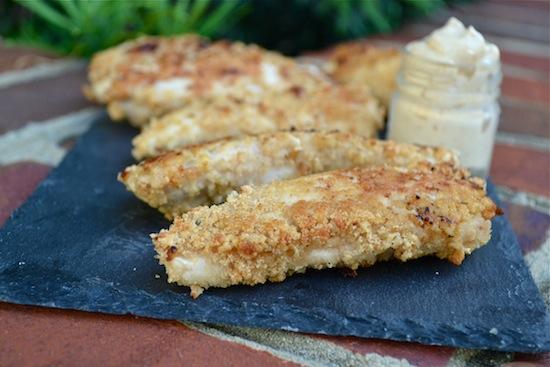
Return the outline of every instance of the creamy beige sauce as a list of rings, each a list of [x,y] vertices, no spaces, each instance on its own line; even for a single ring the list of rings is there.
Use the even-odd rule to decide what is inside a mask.
[[[466,28],[463,23],[452,16],[443,27],[436,30],[422,40],[412,42],[407,45],[407,49],[411,54],[432,60],[432,61],[458,65],[476,65],[486,67],[498,67],[500,56],[498,46],[487,42],[484,38],[474,27],[470,26]]]
[[[398,79],[398,91],[394,95],[390,111],[390,119],[388,137],[396,141],[434,146],[440,145],[456,150],[459,154],[461,163],[475,173],[484,176],[487,172],[491,158],[495,135],[499,119],[500,109],[497,101],[501,76],[499,51],[497,46],[486,41],[481,34],[472,27],[467,28],[455,18],[451,18],[444,27],[435,31],[423,40],[412,42],[407,45],[403,64]]]

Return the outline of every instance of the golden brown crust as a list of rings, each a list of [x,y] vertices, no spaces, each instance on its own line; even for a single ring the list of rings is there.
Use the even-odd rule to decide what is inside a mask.
[[[268,281],[281,281],[294,272],[303,272],[307,268],[348,267],[353,269],[374,264],[377,260],[393,258],[404,261],[428,255],[435,255],[459,265],[467,254],[486,243],[490,237],[491,218],[495,216],[497,207],[486,195],[483,182],[478,179],[461,177],[451,165],[444,164],[422,169],[407,169],[391,167],[360,168],[318,174],[256,187],[244,187],[241,194],[231,195],[227,203],[217,206],[197,208],[175,219],[170,228],[152,237],[161,263],[165,265],[171,282],[193,287],[195,294],[210,286],[225,287],[236,284],[252,285]],[[196,278],[193,272],[197,260],[208,276]]]
[[[356,84],[370,87],[373,94],[378,97],[385,107],[389,107],[391,96],[396,86],[396,78],[401,62],[401,53],[398,49],[377,47],[361,42],[352,42],[336,46],[329,54],[329,61],[325,67],[325,71],[332,77],[339,82],[346,84]]]
[[[359,166],[390,165],[402,167],[410,167],[423,165],[427,162],[436,163],[447,162],[457,168],[458,162],[456,156],[448,150],[441,148],[431,148],[365,138],[354,134],[335,132],[279,132],[275,133],[241,137],[201,145],[162,155],[127,168],[118,177],[137,197],[163,212],[168,218],[182,213],[196,206],[223,202],[230,192],[246,184],[259,184],[337,169]]]
[[[247,45],[237,42],[219,41],[211,43],[195,35],[187,35],[176,37],[143,37],[120,45],[97,54],[91,62],[89,72],[89,94],[93,100],[108,104],[108,111],[113,119],[127,118],[135,125],[144,125],[150,118],[184,106],[194,99],[230,95],[251,98],[269,90],[285,90],[294,86],[299,86],[305,90],[310,91],[328,83],[319,72],[314,72],[279,54],[265,50],[253,45]]]
[[[105,103],[115,100],[121,100],[131,97],[134,89],[149,84],[153,84],[156,80],[168,79],[174,76],[184,75],[190,71],[181,66],[195,57],[201,50],[210,45],[209,41],[196,35],[187,35],[179,37],[162,37],[146,36],[126,42],[98,53],[92,58],[89,68],[89,78],[92,95],[95,100]]]
[[[192,102],[184,108],[154,120],[133,139],[133,155],[138,160],[172,150],[229,137],[236,137],[249,134],[259,134],[291,129],[305,131],[313,129],[323,131],[338,131],[354,133],[368,137],[374,137],[383,124],[383,111],[379,103],[366,88],[353,86],[331,86],[322,87],[307,95],[301,87],[296,86],[280,93],[270,93],[255,101],[232,98],[199,99]]]

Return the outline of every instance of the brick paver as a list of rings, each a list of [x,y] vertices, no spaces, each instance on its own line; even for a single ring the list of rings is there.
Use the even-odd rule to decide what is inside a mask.
[[[546,239],[547,233],[550,228],[550,213],[543,213],[525,206],[517,205],[509,203],[505,203],[504,211],[506,216],[508,217],[517,236],[521,249],[525,254],[540,248]]]
[[[491,171],[491,176],[495,183],[503,185],[518,190],[527,191],[546,196],[550,196],[550,155],[548,151],[544,152],[523,147],[519,147],[497,144],[495,146]]]
[[[501,100],[501,116],[499,128],[500,131],[529,135],[546,138],[550,138],[550,130],[549,126],[550,116],[550,112],[547,104],[533,103],[521,100],[516,100],[512,98],[504,97]]]
[[[26,306],[0,304],[0,361],[3,366],[128,366],[260,366],[295,366],[296,364],[284,361],[266,352],[258,351],[242,345],[212,337],[190,329],[175,321],[164,321],[125,316],[117,316],[70,311],[33,308]]]
[[[0,167],[0,226],[4,223],[13,211],[23,203],[50,171],[52,167],[37,163],[31,162],[22,162]]]
[[[86,81],[85,70],[83,67],[81,70],[71,71],[63,75],[49,79],[43,79],[32,82],[20,84],[6,88],[0,89],[0,129],[0,133],[19,128],[31,121],[40,121],[79,110],[92,105],[82,95],[81,88]]]

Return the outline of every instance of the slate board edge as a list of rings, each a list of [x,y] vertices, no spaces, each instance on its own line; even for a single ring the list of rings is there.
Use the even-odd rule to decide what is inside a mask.
[[[30,306],[38,306],[76,311],[95,312],[117,315],[133,315],[138,317],[197,322],[203,323],[258,328],[277,329],[294,332],[339,336],[352,336],[364,338],[375,338],[398,341],[411,342],[429,345],[444,346],[485,350],[494,350],[506,352],[535,353],[550,352],[550,341],[546,334],[546,341],[538,344],[515,340],[511,343],[498,336],[509,332],[501,329],[497,335],[492,334],[487,330],[483,330],[476,328],[471,328],[465,332],[463,328],[457,329],[446,324],[442,325],[417,325],[414,338],[407,337],[411,330],[411,325],[406,325],[406,321],[388,326],[383,320],[367,321],[362,322],[360,327],[369,329],[369,333],[363,333],[359,331],[348,333],[343,333],[336,330],[328,330],[324,332],[307,328],[296,329],[288,326],[289,322],[296,322],[297,320],[288,321],[284,320],[255,323],[251,324],[244,322],[228,322],[223,313],[218,314],[219,318],[210,316],[206,319],[194,315],[184,318],[159,315],[153,317],[149,314],[127,307],[116,312],[104,306],[91,304],[78,308],[71,305],[67,305],[63,302],[45,302],[27,303],[14,297],[5,298],[3,291],[0,295],[0,301]],[[450,334],[456,334],[457,338],[454,342],[444,343],[438,343],[436,335],[444,332],[447,338]],[[490,339],[493,340],[480,347],[479,339]],[[544,332],[536,333],[539,337],[545,338]],[[280,312],[288,312],[285,310],[277,310]],[[384,328],[391,331],[383,332]],[[266,311],[263,305],[261,311]],[[148,300],[144,298],[144,303]]]

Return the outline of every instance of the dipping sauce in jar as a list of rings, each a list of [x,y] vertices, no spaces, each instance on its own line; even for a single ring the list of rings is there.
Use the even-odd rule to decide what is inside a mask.
[[[488,174],[500,111],[498,100],[500,93],[501,74],[499,49],[493,44],[487,42],[482,35],[472,27],[466,28],[457,18],[451,18],[445,26],[435,31],[422,40],[409,43],[405,48],[404,58],[397,80],[397,89],[393,96],[389,116],[388,138],[396,141],[433,146],[442,146],[454,149],[459,152],[461,164],[471,170],[474,175],[484,176]]]

